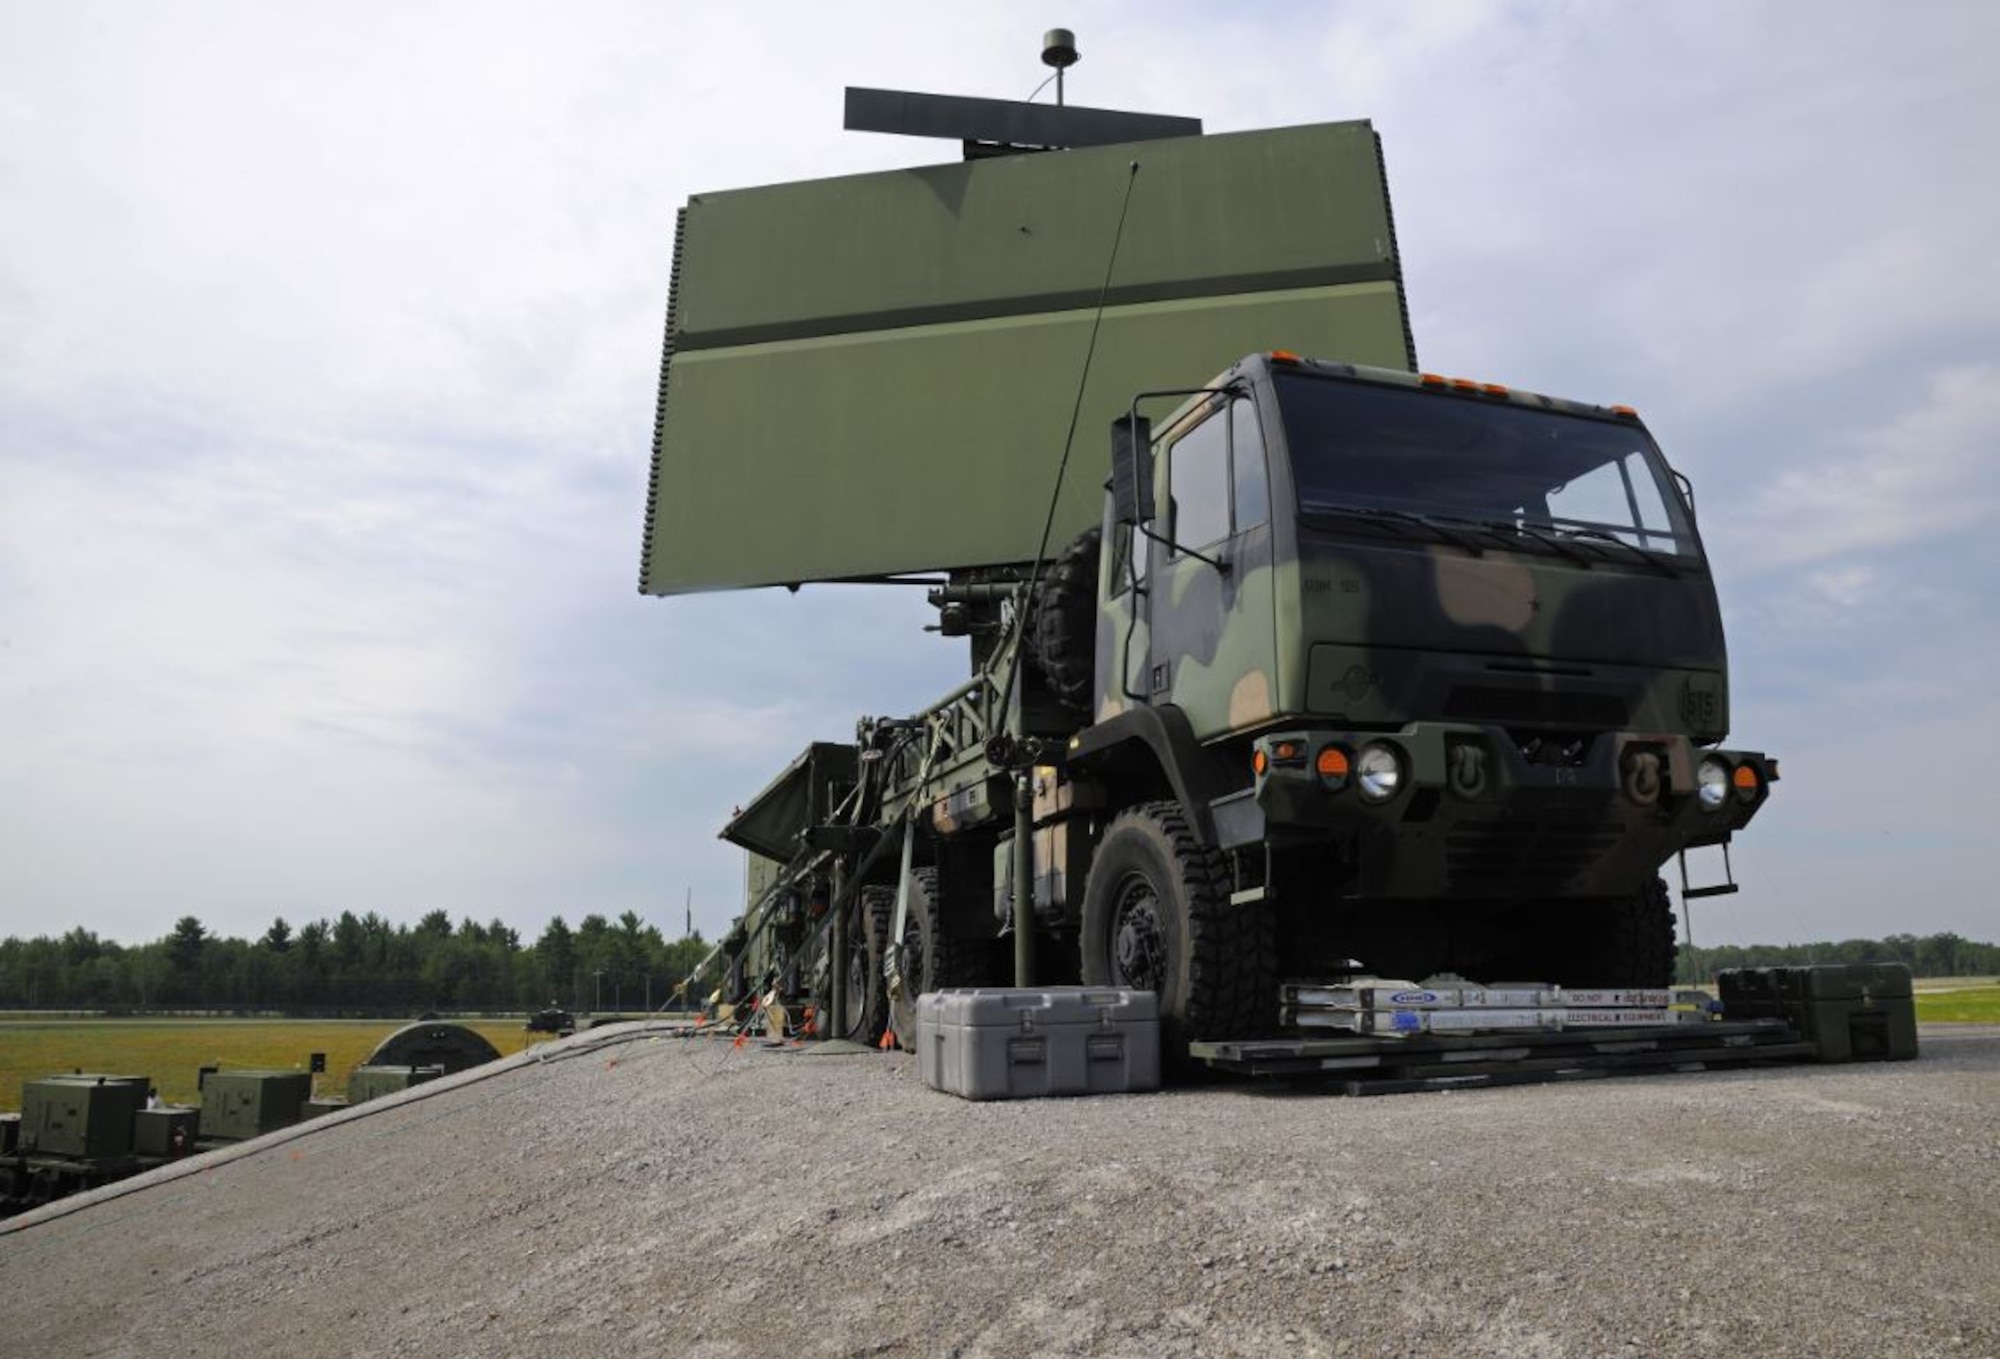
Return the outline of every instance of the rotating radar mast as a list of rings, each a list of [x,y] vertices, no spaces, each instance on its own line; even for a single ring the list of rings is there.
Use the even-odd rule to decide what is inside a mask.
[[[1043,37],[1042,63],[1055,69],[1056,91],[1056,104],[1061,107],[1064,103],[1064,72],[1080,60],[1074,33],[1068,29],[1056,28],[1047,31]]]

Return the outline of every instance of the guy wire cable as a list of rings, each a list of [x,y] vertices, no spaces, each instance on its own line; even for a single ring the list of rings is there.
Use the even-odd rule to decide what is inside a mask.
[[[1015,637],[1013,661],[1001,697],[1003,707],[1019,678],[1028,619],[1069,463],[1103,316],[1129,210],[1130,201],[1141,162],[1135,158],[1129,164],[1128,178],[1099,294],[1064,445],[1038,546],[1015,622]]]

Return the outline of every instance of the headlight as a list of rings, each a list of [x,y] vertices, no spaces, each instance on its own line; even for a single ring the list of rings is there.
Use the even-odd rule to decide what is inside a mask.
[[[1704,810],[1714,811],[1723,803],[1730,786],[1730,770],[1725,761],[1713,756],[1703,759],[1698,769],[1698,781],[1697,792],[1699,803]]]
[[[1400,789],[1403,773],[1400,757],[1393,747],[1378,742],[1363,747],[1355,761],[1356,780],[1362,796],[1369,801],[1382,802],[1394,797]]]

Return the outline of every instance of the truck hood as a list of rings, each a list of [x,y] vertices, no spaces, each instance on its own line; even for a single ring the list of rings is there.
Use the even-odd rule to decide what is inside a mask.
[[[1722,669],[1726,651],[1713,583],[1705,568],[1693,563],[1677,566],[1671,577],[1640,564],[1602,562],[1586,567],[1565,558],[1498,551],[1475,555],[1451,546],[1306,541],[1301,546],[1301,601],[1306,642],[1521,657],[1538,663]]]

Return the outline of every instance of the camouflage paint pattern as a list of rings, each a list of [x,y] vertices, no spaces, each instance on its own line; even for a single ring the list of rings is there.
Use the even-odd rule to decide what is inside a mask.
[[[1393,897],[1603,895],[1634,890],[1682,847],[1722,842],[1763,804],[1775,767],[1755,751],[1725,754],[1756,773],[1755,796],[1728,795],[1720,809],[1705,812],[1693,797],[1700,749],[1727,737],[1726,655],[1713,583],[1697,549],[1665,570],[1611,551],[1572,556],[1470,536],[1471,547],[1403,526],[1364,525],[1354,532],[1316,531],[1302,525],[1270,361],[1253,355],[1214,382],[1260,407],[1272,516],[1202,550],[1213,564],[1156,539],[1135,538],[1146,564],[1140,591],[1125,586],[1114,547],[1102,564],[1096,717],[1103,722],[1137,701],[1174,703],[1250,786],[1252,750],[1291,736],[1310,751],[1339,743],[1350,755],[1373,736],[1391,734],[1407,759],[1407,790],[1380,807],[1328,794],[1309,770],[1272,769],[1254,782],[1267,836],[1278,842],[1348,837],[1358,869],[1345,894]],[[1155,505],[1168,507],[1174,444],[1214,402],[1193,400],[1163,423],[1154,443]],[[1467,397],[1445,388],[1426,399],[1512,403],[1612,420],[1613,412],[1521,393]],[[1421,387],[1414,374],[1304,362],[1295,371],[1406,388]],[[1628,756],[1655,756],[1664,789],[1644,806],[1623,792]],[[1482,774],[1473,792],[1451,782],[1452,763],[1476,762]],[[1619,423],[1643,441],[1643,427],[1633,418]]]

